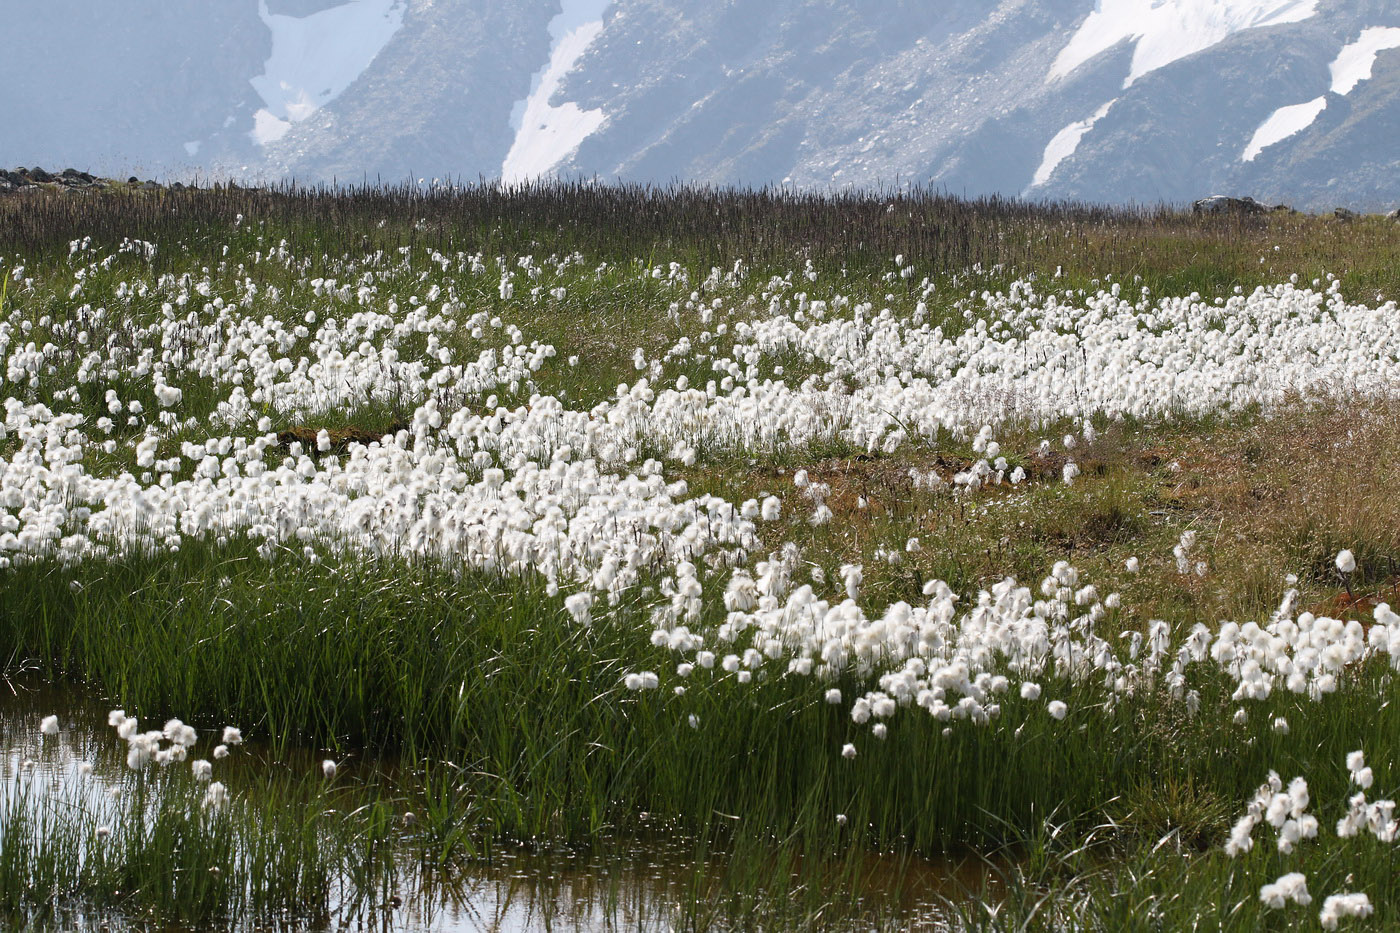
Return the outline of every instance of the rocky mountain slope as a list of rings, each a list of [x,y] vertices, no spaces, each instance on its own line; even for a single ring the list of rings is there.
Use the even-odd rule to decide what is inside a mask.
[[[102,174],[349,182],[439,178],[524,180],[547,175],[821,188],[925,183],[959,193],[1132,202],[1183,201],[1219,190],[1320,209],[1342,204],[1369,210],[1400,203],[1400,6],[1389,0],[904,0],[876,5],[852,0],[538,0],[204,0],[199,4],[128,0],[119,5],[55,0],[29,8],[25,41],[0,58],[0,78],[11,92],[0,98],[0,164],[79,165]]]

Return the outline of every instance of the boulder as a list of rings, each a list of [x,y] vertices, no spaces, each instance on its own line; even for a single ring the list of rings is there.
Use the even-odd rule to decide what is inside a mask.
[[[1400,221],[1400,207],[1387,213],[1386,216],[1389,219],[1395,221]]]
[[[34,167],[27,172],[28,176],[31,181],[37,183],[49,183],[56,180],[54,176],[40,167]]]
[[[1359,216],[1356,212],[1344,207],[1337,207],[1334,212],[1334,218],[1339,221],[1348,222],[1354,220]]]
[[[1227,214],[1263,214],[1271,209],[1249,196],[1235,197],[1220,195],[1215,195],[1192,202],[1192,212],[1196,214],[1210,214],[1214,215]]]

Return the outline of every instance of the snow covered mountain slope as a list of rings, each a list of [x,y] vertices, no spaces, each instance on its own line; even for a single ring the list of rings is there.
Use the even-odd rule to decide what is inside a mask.
[[[350,182],[444,177],[522,181],[542,176],[834,188],[923,183],[962,193],[1129,202],[1181,201],[1220,191],[1314,207],[1392,208],[1400,196],[1400,4],[1393,0],[713,0],[242,0],[84,2],[52,0],[33,7],[19,26],[27,36],[0,59],[0,78],[13,93],[0,96],[0,162],[180,177],[199,171],[249,178]]]

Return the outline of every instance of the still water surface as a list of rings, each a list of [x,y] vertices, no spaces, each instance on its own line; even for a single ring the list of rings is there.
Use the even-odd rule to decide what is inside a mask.
[[[490,859],[473,860],[447,873],[402,872],[392,897],[346,895],[334,916],[312,923],[292,918],[274,929],[379,930],[407,933],[463,933],[470,930],[509,933],[562,930],[631,931],[671,930],[690,923],[677,908],[695,903],[699,890],[723,874],[722,857],[698,854],[694,844],[659,833],[654,839],[613,841],[604,854],[505,846],[493,849]],[[11,812],[16,801],[32,807],[86,807],[99,814],[113,809],[112,798],[130,787],[133,776],[125,764],[125,746],[107,723],[108,704],[89,696],[36,684],[0,682],[0,815]],[[861,873],[867,878],[864,897],[898,903],[897,929],[948,929],[948,900],[974,897],[973,892],[996,890],[999,867],[973,857],[944,860],[872,857]],[[317,780],[322,755],[313,749],[275,749],[251,743],[216,764],[216,778],[255,794],[259,774],[293,770]],[[101,909],[70,913],[37,929],[103,930],[112,933],[171,929],[121,918]],[[393,762],[346,761],[338,780],[352,787],[367,774],[394,779]],[[218,732],[201,729],[201,742],[191,757],[207,757]],[[45,715],[58,715],[59,734],[41,736],[40,723]],[[159,728],[160,722],[142,722],[142,729]],[[4,846],[4,827],[0,824],[0,847]]]

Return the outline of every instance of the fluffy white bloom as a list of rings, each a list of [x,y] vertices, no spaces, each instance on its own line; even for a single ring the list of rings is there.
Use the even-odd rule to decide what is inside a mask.
[[[596,596],[590,592],[577,592],[565,598],[564,603],[566,610],[575,621],[581,624],[588,624],[591,618],[591,611]]]
[[[1067,716],[1068,708],[1064,702],[1059,700],[1052,700],[1047,705],[1047,711],[1051,717],[1057,720],[1063,720]]]
[[[1233,858],[1250,851],[1253,846],[1252,832],[1258,821],[1258,817],[1253,814],[1246,814],[1237,821],[1232,828],[1224,847],[1226,854]]]
[[[164,726],[162,732],[163,737],[177,746],[184,748],[194,745],[197,740],[197,734],[195,730],[178,719],[170,719]]]
[[[855,745],[847,742],[843,747],[841,753],[844,758],[853,759],[857,753]]]
[[[1298,872],[1290,872],[1280,877],[1274,882],[1262,885],[1259,896],[1266,907],[1276,909],[1284,907],[1289,900],[1305,907],[1313,901],[1307,889],[1305,876]]]
[[[1334,930],[1338,928],[1340,920],[1351,917],[1362,918],[1369,916],[1373,913],[1373,908],[1367,895],[1363,892],[1331,894],[1324,901],[1319,916],[1320,925],[1326,930]]]
[[[1349,574],[1355,571],[1356,567],[1356,561],[1352,551],[1348,549],[1344,549],[1337,554],[1335,561],[1336,566],[1339,571],[1344,574]]]
[[[56,715],[50,715],[43,718],[40,725],[40,734],[44,736],[50,736],[57,735],[59,731],[58,719]]]

